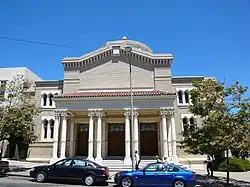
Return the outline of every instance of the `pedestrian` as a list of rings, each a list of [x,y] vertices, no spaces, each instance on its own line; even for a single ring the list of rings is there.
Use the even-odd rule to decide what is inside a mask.
[[[158,155],[156,155],[155,159],[156,157],[156,162],[159,163],[163,162],[162,161]]]
[[[208,175],[210,175],[210,173],[212,177],[213,175],[213,159],[211,155],[207,155],[207,160],[204,162],[207,164],[206,167]]]
[[[135,167],[137,171],[139,168],[140,161],[140,157],[137,150],[136,152],[135,150],[135,165],[136,163]]]
[[[168,163],[167,156],[164,156],[162,159],[162,160],[166,165]]]

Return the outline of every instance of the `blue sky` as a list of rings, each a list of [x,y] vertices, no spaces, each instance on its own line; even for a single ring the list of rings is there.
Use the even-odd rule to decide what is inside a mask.
[[[110,0],[106,1],[102,0],[42,0],[38,1],[32,0],[9,0],[0,2],[0,36],[65,45],[74,46],[78,48],[64,48],[33,44],[0,39],[0,67],[26,66],[37,74],[43,79],[63,79],[63,67],[60,62],[62,58],[68,56],[79,56],[92,51],[103,45],[108,40],[115,40],[125,36],[129,39],[141,41],[151,47],[155,53],[173,53],[175,58],[172,68],[172,74],[176,76],[183,75],[202,75],[215,77],[220,80],[225,80],[229,83],[238,80],[242,84],[250,87],[249,75],[250,69],[250,0],[235,1],[231,0],[185,0],[181,1],[157,0],[153,1],[137,0],[128,0],[124,1]]]

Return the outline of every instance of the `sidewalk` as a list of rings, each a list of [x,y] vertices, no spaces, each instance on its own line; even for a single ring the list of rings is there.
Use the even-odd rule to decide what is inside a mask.
[[[230,172],[229,175],[230,178],[241,181],[245,181],[250,182],[250,171],[246,171],[248,172]],[[227,173],[225,172],[214,172],[214,176],[221,177],[226,177]],[[206,175],[207,173],[207,171],[205,170],[196,170],[194,171],[198,173],[196,174]]]

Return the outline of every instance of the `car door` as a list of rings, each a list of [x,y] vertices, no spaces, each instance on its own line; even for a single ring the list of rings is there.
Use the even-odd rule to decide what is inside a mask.
[[[82,178],[85,174],[87,169],[86,165],[86,161],[85,160],[77,159],[73,159],[72,163],[71,164],[69,174],[70,174],[70,178],[75,179],[82,179]]]
[[[154,163],[149,165],[144,169],[143,174],[141,177],[140,184],[143,185],[151,185],[158,186],[160,183],[159,178],[160,174],[159,176],[160,171],[159,168],[163,165],[159,163]]]
[[[49,178],[60,179],[68,179],[69,177],[69,171],[72,160],[70,159],[65,159],[61,160],[52,165],[49,170],[48,175]]]
[[[175,179],[176,173],[178,168],[177,168],[173,165],[164,165],[164,168],[163,166],[162,171],[158,172],[157,177],[159,178],[157,178],[159,182],[159,185],[162,186],[172,186]]]

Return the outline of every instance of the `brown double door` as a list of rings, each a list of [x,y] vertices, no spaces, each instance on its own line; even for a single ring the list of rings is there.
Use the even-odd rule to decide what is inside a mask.
[[[125,125],[123,124],[110,123],[109,125],[108,123],[108,156],[124,156],[125,154],[125,128],[124,130]]]
[[[158,148],[157,131],[157,124],[155,123],[141,123],[140,126],[140,152],[141,156],[154,156],[158,155]]]
[[[88,146],[89,130],[89,124],[79,124],[78,127],[78,136],[77,140],[78,138],[77,145],[77,156],[88,156]]]

